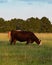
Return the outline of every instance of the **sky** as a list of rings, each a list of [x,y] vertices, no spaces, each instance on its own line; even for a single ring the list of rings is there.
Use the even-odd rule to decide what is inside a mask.
[[[45,17],[49,18],[49,19],[52,23],[52,0],[0,0],[0,17],[5,19],[6,20],[11,20],[9,19],[15,18],[26,19],[32,17],[37,18],[35,17],[41,18],[45,16]]]

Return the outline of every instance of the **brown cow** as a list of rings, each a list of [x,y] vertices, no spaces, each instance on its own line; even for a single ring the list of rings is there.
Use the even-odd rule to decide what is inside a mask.
[[[25,44],[33,43],[34,41],[39,45],[41,41],[36,37],[37,36],[33,34],[35,33],[28,31],[17,31],[19,30],[15,31],[17,30],[12,30],[10,34],[11,35],[10,42],[11,46],[13,42],[15,45],[16,41],[17,40],[21,42],[26,41],[27,43]]]

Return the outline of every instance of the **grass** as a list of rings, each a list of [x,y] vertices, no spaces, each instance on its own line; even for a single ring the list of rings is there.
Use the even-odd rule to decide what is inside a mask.
[[[41,33],[42,34],[38,33],[40,34],[36,33],[37,37],[42,40],[42,44],[43,45],[39,46],[34,42],[33,44],[26,45],[25,46],[26,42],[22,42],[21,44],[21,42],[17,42],[16,45],[13,45],[11,46],[8,40],[9,40],[8,37],[8,35],[6,34],[2,34],[5,36],[1,36],[0,39],[0,65],[52,65],[52,35],[50,32],[49,34]],[[2,38],[2,39],[1,40],[1,38]],[[3,38],[4,38],[4,39],[3,40]]]
[[[0,41],[8,41],[10,39],[8,37],[8,33],[0,33]]]

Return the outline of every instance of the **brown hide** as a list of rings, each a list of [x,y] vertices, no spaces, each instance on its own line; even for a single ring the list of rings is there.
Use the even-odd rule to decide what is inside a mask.
[[[14,42],[15,45],[16,41],[17,40],[21,42],[26,41],[28,45],[28,43],[33,43],[34,41],[38,44],[40,44],[40,40],[35,36],[33,32],[27,31],[17,31],[19,30],[16,31],[12,30],[10,34],[11,38],[10,39],[10,44],[12,44]]]

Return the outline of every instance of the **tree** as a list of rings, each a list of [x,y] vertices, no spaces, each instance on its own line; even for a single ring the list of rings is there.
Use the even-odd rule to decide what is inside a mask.
[[[26,20],[20,19],[16,19],[16,18],[6,21],[2,18],[0,18],[0,32],[7,32],[13,30],[19,30],[17,29],[23,30],[35,32],[39,33],[40,31],[41,33],[44,32],[46,33],[47,32],[52,32],[52,25],[48,18],[47,17],[43,17],[40,19],[36,17],[37,18],[32,17],[30,18],[29,18]]]
[[[36,32],[40,32],[40,19],[31,17],[32,18],[28,18],[27,21],[28,25],[29,24],[28,26],[30,31]]]
[[[42,17],[41,20],[41,32],[50,32],[51,26],[51,24],[48,18],[44,17]]]
[[[5,22],[3,18],[0,18],[0,32],[4,31],[4,30],[5,24],[4,26]]]

